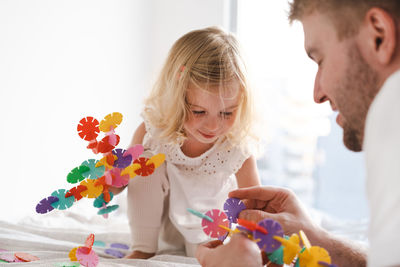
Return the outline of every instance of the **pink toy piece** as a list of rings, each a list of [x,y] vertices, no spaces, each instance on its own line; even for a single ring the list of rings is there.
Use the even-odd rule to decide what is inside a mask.
[[[44,214],[49,212],[53,210],[54,208],[51,204],[58,201],[59,199],[58,197],[54,196],[50,196],[48,197],[43,199],[37,204],[36,208],[36,212],[42,214]]]
[[[213,238],[217,238],[225,235],[228,231],[219,227],[219,225],[226,226],[224,227],[230,228],[230,222],[228,219],[226,214],[222,211],[218,209],[213,209],[211,210],[206,212],[205,215],[209,216],[209,217],[214,220],[211,222],[206,219],[202,219],[202,223],[203,231],[209,236]]]
[[[94,242],[95,236],[94,238],[94,234],[90,234],[87,238],[85,242],[85,247],[92,248]]]
[[[136,160],[144,151],[144,147],[142,145],[138,144],[134,146],[129,148],[125,151],[124,156],[126,156],[130,155],[132,158],[132,160]]]
[[[0,254],[0,259],[7,262],[14,262],[15,258],[16,257],[12,254]]]
[[[224,211],[226,212],[227,216],[231,223],[237,223],[237,219],[239,215],[240,212],[246,208],[245,204],[239,199],[237,198],[229,198],[225,201],[224,206]]]
[[[113,178],[112,181],[112,186],[119,188],[127,185],[130,179],[128,174],[122,176],[120,175],[121,171],[122,170],[118,168],[114,168],[111,170],[110,171]]]
[[[114,162],[113,166],[118,168],[123,169],[129,166],[132,162],[132,156],[128,154],[129,155],[125,156],[124,157],[125,151],[124,149],[114,149],[111,153],[117,156],[117,160]]]
[[[110,171],[106,171],[104,177],[105,175],[105,184],[108,185],[112,185],[112,179],[113,181],[112,174]]]
[[[116,146],[117,140],[116,134],[115,133],[113,128],[112,130],[105,134],[108,136],[109,136],[109,141],[111,145]]]
[[[265,251],[267,253],[271,253],[277,249],[281,246],[281,243],[273,238],[273,236],[279,236],[283,238],[284,235],[283,230],[281,226],[277,221],[270,219],[264,219],[257,224],[267,230],[268,234],[263,234],[262,232],[258,231],[253,231],[253,235],[254,239],[259,239],[261,240],[257,242],[257,244],[261,250]]]
[[[95,250],[90,249],[86,247],[79,247],[76,252],[76,256],[80,264],[81,264],[87,267],[96,267],[99,262],[99,260],[98,255],[93,251]]]

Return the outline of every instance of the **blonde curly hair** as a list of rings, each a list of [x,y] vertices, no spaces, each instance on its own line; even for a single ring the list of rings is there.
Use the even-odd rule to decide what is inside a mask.
[[[186,137],[184,130],[184,124],[190,114],[190,110],[186,99],[186,95],[189,85],[194,85],[199,88],[210,91],[217,86],[224,91],[229,90],[227,84],[235,79],[240,85],[240,102],[238,110],[238,114],[230,132],[225,136],[234,144],[240,144],[245,137],[250,134],[253,112],[251,92],[246,77],[246,70],[236,38],[231,34],[217,27],[208,27],[208,28],[191,31],[183,36],[175,42],[170,51],[159,76],[145,103],[144,116],[151,124],[160,129],[160,137],[169,142],[182,144]]]

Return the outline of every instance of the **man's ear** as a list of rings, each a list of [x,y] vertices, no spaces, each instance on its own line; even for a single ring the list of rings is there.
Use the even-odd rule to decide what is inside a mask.
[[[366,14],[363,22],[366,32],[368,38],[367,45],[370,51],[370,55],[374,55],[376,62],[385,65],[390,64],[393,59],[397,44],[396,33],[396,24],[392,16],[387,12],[382,9],[378,8],[371,8]]]

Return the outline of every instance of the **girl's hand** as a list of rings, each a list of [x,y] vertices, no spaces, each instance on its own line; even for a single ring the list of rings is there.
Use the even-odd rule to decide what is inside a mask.
[[[233,267],[237,266],[260,267],[262,266],[262,258],[257,244],[241,234],[234,234],[228,244],[222,246],[222,242],[218,240],[211,241],[198,247],[196,253],[196,257],[202,266],[211,267]]]

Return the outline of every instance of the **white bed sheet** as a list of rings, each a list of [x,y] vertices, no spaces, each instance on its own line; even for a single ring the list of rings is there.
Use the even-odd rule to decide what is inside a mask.
[[[0,254],[5,253],[25,252],[31,254],[40,258],[40,260],[26,263],[0,263],[0,266],[54,266],[58,263],[70,261],[68,255],[69,251],[75,247],[83,245],[89,234],[94,233],[96,241],[102,241],[108,245],[108,249],[111,243],[121,243],[129,245],[129,231],[127,219],[123,217],[117,217],[105,219],[100,216],[95,216],[88,218],[73,212],[65,211],[29,217],[15,221],[0,220],[0,249],[4,249],[9,252],[0,252]],[[158,255],[148,260],[124,259],[114,258],[104,252],[105,248],[99,247],[94,247],[95,252],[99,255],[99,267],[106,266],[132,266],[163,267],[180,266],[184,267],[199,266],[197,260],[193,258],[176,255]],[[128,251],[121,250],[123,253]]]

